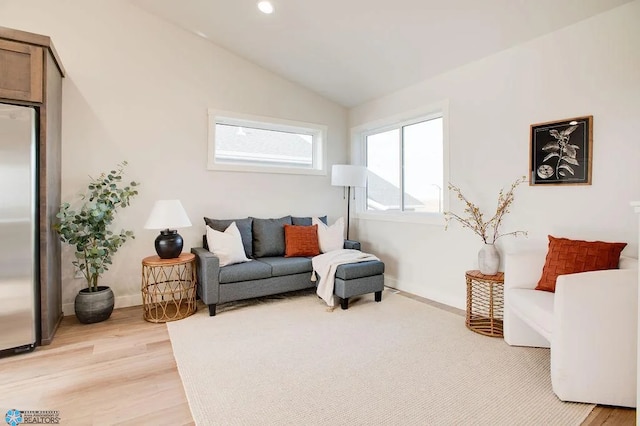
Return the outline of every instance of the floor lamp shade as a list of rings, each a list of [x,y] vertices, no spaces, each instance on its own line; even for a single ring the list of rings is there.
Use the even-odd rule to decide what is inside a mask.
[[[353,165],[332,165],[332,186],[355,187],[365,187],[367,179],[367,171],[366,167]]]
[[[183,240],[176,230],[170,228],[182,228],[192,226],[184,208],[179,200],[159,200],[156,201],[144,227],[146,229],[160,229],[161,231],[155,241],[155,248],[157,253],[160,258],[165,259],[175,258],[179,256],[182,251],[183,245]]]
[[[350,200],[351,196],[350,191],[351,187],[366,187],[367,179],[367,168],[363,166],[349,165],[333,165],[332,168],[331,182],[333,186],[341,186],[347,188],[347,199],[348,203],[347,208],[347,240],[349,237],[350,211]]]

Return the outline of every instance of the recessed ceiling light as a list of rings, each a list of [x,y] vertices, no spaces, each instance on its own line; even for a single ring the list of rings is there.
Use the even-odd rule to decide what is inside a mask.
[[[568,124],[573,125],[575,125],[579,123],[576,121],[572,121]]]
[[[266,14],[270,14],[273,13],[274,9],[273,4],[269,1],[261,1],[258,3],[258,7],[260,11]]]

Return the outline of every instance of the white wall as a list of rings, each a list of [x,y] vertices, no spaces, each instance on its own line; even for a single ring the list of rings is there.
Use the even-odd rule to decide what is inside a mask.
[[[586,115],[594,115],[593,168],[593,184],[589,186],[535,187],[521,186],[517,189],[514,203],[502,230],[529,230],[528,239],[506,237],[497,242],[502,253],[532,246],[545,246],[548,234],[586,240],[624,241],[629,244],[623,254],[637,256],[637,221],[628,203],[640,197],[639,165],[640,161],[640,24],[640,1],[636,1],[600,15],[511,49],[470,64],[385,97],[350,110],[350,126],[354,127],[445,99],[449,100],[450,124],[450,181],[461,187],[465,195],[480,206],[490,217],[494,211],[498,190],[528,172],[529,152],[529,128],[531,124]],[[447,232],[440,226],[357,220],[354,233],[363,243],[366,250],[376,253],[385,261],[388,283],[406,291],[462,308],[466,302],[464,271],[477,268],[477,254],[482,242],[470,231],[453,223]],[[461,214],[463,208],[454,197],[450,197],[451,209]]]
[[[309,176],[206,171],[207,129],[207,109],[212,108],[328,125],[328,163],[344,163],[347,158],[347,113],[344,108],[244,60],[200,38],[152,16],[123,0],[64,0],[58,1],[0,0],[0,25],[50,36],[68,73],[63,84],[62,164],[63,168],[62,197],[67,201],[86,187],[87,176],[109,170],[122,160],[129,161],[127,177],[141,182],[140,194],[129,207],[120,212],[117,227],[135,230],[136,239],[126,243],[115,256],[112,268],[103,276],[101,283],[112,287],[116,296],[116,307],[140,304],[141,258],[155,254],[153,242],[158,232],[142,229],[155,199],[180,198],[195,226],[179,231],[185,240],[185,251],[200,243],[204,228],[203,216],[219,218],[255,217],[279,217],[283,215],[329,215],[330,221],[343,214],[345,207],[340,188],[330,186],[330,176]],[[73,278],[72,253],[68,248],[63,253],[63,301],[65,314],[73,313],[72,303],[77,291],[84,286],[83,280]]]
[[[68,73],[63,86],[63,200],[67,200],[84,188],[88,175],[95,175],[125,159],[129,161],[128,177],[141,181],[140,195],[119,215],[119,226],[134,230],[137,236],[117,253],[114,266],[102,279],[116,291],[117,307],[140,303],[140,259],[152,254],[156,232],[141,229],[155,199],[180,197],[195,226],[180,231],[185,238],[185,250],[199,243],[203,229],[202,216],[222,217],[327,214],[332,218],[345,214],[341,188],[331,188],[329,177],[212,172],[206,170],[207,107],[329,125],[329,164],[346,161],[346,110],[319,96],[150,15],[122,0],[62,1],[0,0],[0,25],[51,36]],[[581,187],[520,187],[503,230],[528,229],[530,238],[499,240],[501,252],[518,249],[520,245],[545,245],[546,235],[629,242],[624,254],[637,255],[636,222],[627,202],[640,199],[638,124],[640,113],[640,26],[640,0],[520,46],[476,62],[349,111],[350,127],[448,99],[450,112],[451,180],[489,213],[499,189],[528,171],[529,124],[584,115],[594,115],[594,156],[593,185]],[[455,224],[446,232],[439,226],[358,220],[350,234],[362,240],[365,249],[379,255],[386,263],[388,284],[462,308],[465,300],[464,271],[475,268],[480,239]],[[63,257],[63,287],[66,313],[83,281],[73,278],[68,248]],[[169,162],[171,171],[162,171],[161,164]]]

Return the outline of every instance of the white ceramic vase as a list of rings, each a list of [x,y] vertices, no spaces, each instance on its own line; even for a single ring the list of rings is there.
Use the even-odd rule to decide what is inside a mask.
[[[494,244],[489,244],[485,243],[478,253],[478,263],[480,272],[485,275],[495,275],[498,271],[500,260],[499,252],[498,251]]]

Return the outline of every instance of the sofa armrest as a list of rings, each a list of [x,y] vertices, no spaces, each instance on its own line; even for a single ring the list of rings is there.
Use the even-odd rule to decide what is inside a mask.
[[[361,250],[361,246],[360,242],[353,240],[344,240],[344,249],[348,249]]]
[[[504,287],[505,291],[511,288],[515,288],[534,289],[542,275],[542,271],[546,260],[546,251],[524,251],[526,252],[508,253],[505,257],[505,275]]]
[[[563,400],[575,400],[589,402],[590,388],[606,390],[607,398],[599,399],[598,403],[612,405],[635,406],[636,396],[638,296],[638,271],[634,269],[614,269],[562,275],[557,278],[554,300],[554,311],[551,358],[552,385],[555,393]]]
[[[197,292],[202,301],[208,305],[217,304],[219,299],[219,258],[209,251],[203,248],[195,247],[190,250],[196,257]]]

